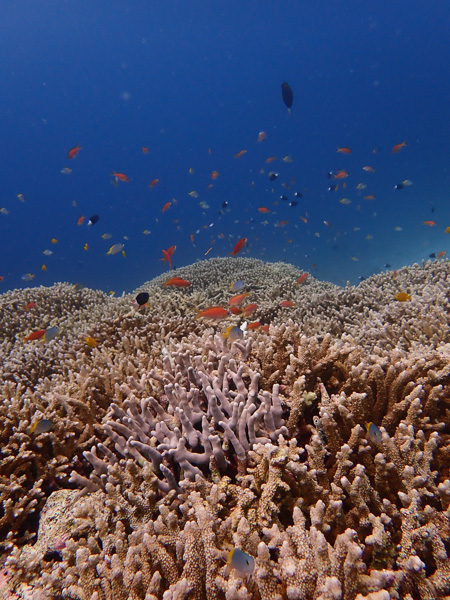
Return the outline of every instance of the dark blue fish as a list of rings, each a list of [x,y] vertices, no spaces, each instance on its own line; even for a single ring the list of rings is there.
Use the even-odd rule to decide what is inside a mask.
[[[300,192],[296,192],[295,191],[294,196],[298,198],[302,198],[303,196],[304,195]]]
[[[384,267],[389,269],[390,267],[391,269],[391,265],[388,263],[386,263],[385,262]]]
[[[293,103],[293,92],[290,86],[287,82],[283,82],[281,86],[282,92],[282,98],[284,102],[284,103],[288,109],[289,113]]]
[[[278,174],[272,171],[268,174],[270,182],[271,181],[275,181],[279,176]]]
[[[400,183],[401,184],[396,184],[394,187],[394,189],[399,190],[403,189],[404,185]]]
[[[333,173],[334,172],[331,171],[327,172],[327,178],[330,179],[332,178],[333,174]]]
[[[293,207],[298,205],[298,202],[293,200],[289,202],[289,206]]]
[[[92,216],[91,216],[87,224],[90,226],[91,226],[98,222],[100,217],[98,216],[100,215],[96,214]]]
[[[288,201],[288,197],[285,195],[280,195],[280,200],[287,201]]]
[[[434,253],[430,253],[429,256],[429,258],[434,259],[436,258],[436,254]]]
[[[333,184],[328,187],[328,191],[336,191],[337,189],[337,184]]]

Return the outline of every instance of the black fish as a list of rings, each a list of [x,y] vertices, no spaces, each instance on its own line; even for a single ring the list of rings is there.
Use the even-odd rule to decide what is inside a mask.
[[[331,171],[327,172],[327,178],[330,179],[332,178],[333,174],[333,173],[334,172]]]
[[[336,185],[338,184],[333,184],[328,187],[328,191],[336,191],[338,186]]]
[[[268,174],[270,182],[271,181],[275,181],[278,178],[279,174],[272,171]]]
[[[88,222],[89,227],[90,226],[93,225],[99,221],[100,216],[96,214],[92,216],[91,216]]]
[[[430,255],[429,253],[429,258],[433,259],[436,258],[436,254],[435,253],[431,253]]]
[[[303,196],[304,195],[300,192],[296,192],[295,191],[294,196],[298,198],[302,198]]]
[[[145,292],[142,292],[138,294],[135,299],[136,302],[140,307],[144,305],[148,302],[149,298],[149,293]]]
[[[294,200],[289,202],[289,206],[293,207],[298,205],[298,202]]]
[[[394,189],[399,190],[403,189],[404,185],[400,183],[400,184],[395,185],[394,188]]]
[[[226,208],[228,206],[228,202],[226,201],[224,201],[221,206],[222,208]]]
[[[285,104],[288,109],[289,113],[293,103],[293,92],[291,88],[287,82],[283,82],[281,86],[282,92],[282,97]]]
[[[287,201],[288,201],[289,198],[285,195],[280,195],[280,200]]]
[[[391,269],[391,265],[388,263],[386,263],[385,262],[384,267],[389,269],[390,267]]]

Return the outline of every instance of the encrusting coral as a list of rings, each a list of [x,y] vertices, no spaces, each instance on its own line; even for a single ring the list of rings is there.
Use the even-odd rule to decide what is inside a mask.
[[[378,285],[341,289],[314,281],[298,288],[294,266],[266,266],[254,260],[261,289],[252,289],[261,320],[272,314],[269,332],[247,331],[243,339],[226,342],[219,332],[240,319],[232,316],[222,325],[207,326],[194,318],[196,308],[226,301],[229,279],[251,279],[250,263],[227,259],[201,263],[177,271],[194,283],[190,292],[163,289],[160,281],[143,286],[149,291],[151,309],[133,309],[128,298],[117,299],[115,316],[110,303],[103,318],[100,309],[82,331],[98,340],[97,348],[88,348],[74,326],[45,349],[59,355],[57,371],[27,384],[9,377],[4,382],[0,421],[4,443],[0,468],[7,577],[1,586],[8,597],[65,598],[76,600],[265,599],[375,600],[444,598],[450,594],[449,546],[450,542],[449,419],[450,346],[447,327],[437,340],[437,331],[448,318],[443,262],[401,271],[401,287],[408,275],[423,303],[383,303],[379,310],[367,309],[390,287],[385,275],[378,276]],[[227,552],[237,547],[255,558],[254,572],[247,576],[227,566]],[[295,279],[287,285],[297,306],[289,313],[279,308],[281,281]],[[34,438],[28,428],[39,416],[53,419],[53,429]],[[427,326],[423,315],[433,296],[440,298]],[[375,346],[388,333],[387,322],[394,319],[389,345]],[[340,305],[345,316],[338,332],[332,331]],[[342,298],[358,297],[353,314]],[[367,422],[377,425],[376,435],[371,434]],[[269,292],[264,295],[264,268]],[[37,542],[29,544],[38,525]],[[214,270],[221,264],[223,281]],[[365,327],[369,338],[361,345]],[[6,519],[12,525],[7,536]]]

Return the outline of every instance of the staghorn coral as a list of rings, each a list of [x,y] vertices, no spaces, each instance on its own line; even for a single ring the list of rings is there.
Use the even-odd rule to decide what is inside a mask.
[[[386,301],[377,306],[378,290],[323,287],[321,305],[319,281],[292,292],[302,298],[303,322],[291,311],[291,321],[278,309],[279,289],[261,310],[274,316],[269,334],[249,332],[243,342],[225,344],[215,333],[224,326],[208,327],[193,318],[197,302],[213,303],[210,298],[226,299],[228,281],[217,279],[220,296],[208,296],[207,261],[200,263],[198,281],[184,272],[198,287],[184,296],[155,284],[160,309],[132,311],[128,299],[117,300],[117,315],[99,319],[84,330],[101,341],[97,349],[87,349],[79,335],[67,333],[68,345],[58,344],[59,370],[48,379],[38,379],[31,389],[15,388],[18,404],[0,414],[3,422],[35,419],[30,401],[19,419],[9,413],[23,410],[24,395],[41,400],[43,416],[51,402],[66,407],[66,423],[83,422],[87,430],[79,447],[64,445],[67,455],[58,471],[57,486],[69,486],[69,474],[93,491],[72,497],[70,508],[59,516],[58,530],[46,515],[52,504],[64,503],[52,496],[41,514],[37,544],[13,548],[7,561],[11,576],[8,589],[22,593],[30,585],[37,598],[107,599],[202,598],[368,598],[438,598],[450,593],[448,566],[450,484],[448,478],[449,366],[450,348],[436,337],[435,324],[444,323],[444,263],[409,268],[412,285],[422,290],[423,312]],[[248,580],[226,569],[225,554],[235,546],[255,556],[255,570]],[[383,348],[373,348],[380,336],[376,327],[388,313],[399,320],[397,329]],[[374,421],[383,432],[380,444],[365,436],[366,421]],[[434,294],[442,311],[434,311],[427,330],[422,317]],[[340,309],[345,316],[337,334],[326,330]],[[161,314],[178,298],[179,312],[169,318]],[[230,260],[225,276],[237,278],[238,261]],[[259,413],[255,425],[243,411],[246,405]],[[319,310],[308,317],[308,294]],[[21,527],[33,533],[24,508]],[[313,336],[305,334],[318,318],[321,322]],[[343,305],[351,294],[356,294],[355,307]],[[33,501],[26,485],[19,497]],[[268,419],[277,406],[283,410],[274,416],[273,428]],[[255,299],[264,298],[264,290],[253,289]],[[36,513],[50,491],[43,491]],[[5,473],[5,490],[13,475]],[[85,451],[97,470],[82,457]],[[401,271],[401,287],[409,272]],[[14,536],[21,544],[30,537]],[[100,449],[87,454],[93,443]],[[360,344],[365,330],[368,341]],[[387,280],[384,294],[392,288]],[[54,432],[61,440],[62,428]]]

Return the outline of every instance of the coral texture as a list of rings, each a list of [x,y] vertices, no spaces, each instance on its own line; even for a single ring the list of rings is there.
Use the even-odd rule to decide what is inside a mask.
[[[447,554],[450,542],[449,419],[450,346],[448,342],[446,262],[401,270],[394,284],[384,273],[355,288],[341,289],[309,279],[301,288],[296,282],[300,272],[290,265],[268,265],[248,259],[215,259],[177,270],[193,287],[174,291],[163,287],[161,278],[142,287],[150,292],[150,308],[132,308],[130,298],[104,299],[92,306],[93,319],[79,308],[80,328],[69,319],[60,338],[31,349],[56,358],[54,371],[26,381],[26,368],[18,366],[16,378],[10,362],[2,384],[4,398],[0,413],[3,446],[0,465],[1,519],[7,573],[0,580],[0,590],[12,597],[85,600],[224,599],[319,599],[366,600],[443,598],[450,595],[450,568]],[[258,319],[270,324],[269,331],[247,331],[243,339],[225,340],[221,334],[228,325],[243,322],[239,315],[215,325],[196,320],[196,309],[227,302],[229,284],[244,278],[258,307]],[[254,572],[247,576],[227,566],[227,552],[237,547],[255,558]],[[34,436],[29,425],[44,417],[54,422],[51,431]],[[386,302],[401,287],[417,295],[412,303]],[[9,358],[24,357],[23,341],[15,341]],[[278,303],[288,295],[297,305],[287,313]],[[86,334],[98,340],[95,349],[85,345]],[[434,299],[434,309],[425,316]]]

